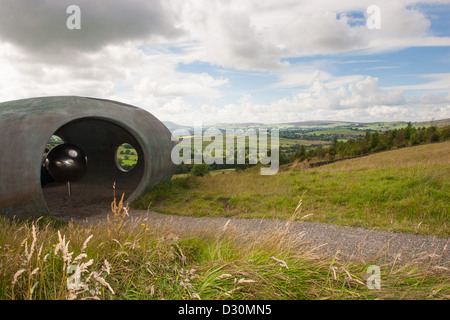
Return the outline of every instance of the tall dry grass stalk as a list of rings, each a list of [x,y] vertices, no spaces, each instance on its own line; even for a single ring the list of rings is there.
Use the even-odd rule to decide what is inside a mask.
[[[23,255],[20,256],[21,264],[22,268],[20,269],[14,274],[12,282],[12,299],[16,298],[15,297],[14,286],[23,273],[25,278],[24,281],[28,289],[26,292],[26,299],[31,300],[33,296],[34,291],[39,282],[36,280],[39,269],[33,262],[33,255],[35,260],[39,261],[42,251],[42,245],[38,247],[37,242],[36,226],[33,223],[31,231],[31,244],[28,248],[28,238],[24,239],[21,245],[24,249]],[[45,263],[48,255],[46,255],[43,259]]]
[[[158,219],[147,215],[137,219],[134,215],[113,240],[102,224],[89,226],[70,224],[61,229],[43,228],[35,224],[11,224],[10,231],[1,238],[0,263],[0,273],[6,275],[0,285],[2,299],[91,299],[108,298],[111,294],[117,299],[269,299],[384,299],[426,298],[439,299],[449,297],[448,268],[430,263],[422,269],[414,260],[403,264],[400,260],[381,266],[381,290],[370,290],[366,288],[367,265],[347,262],[338,252],[333,258],[323,256],[306,241],[294,237],[293,232],[283,234],[276,228],[269,232],[263,232],[258,228],[246,230],[237,225],[234,219],[225,220],[221,225],[205,223],[202,219],[198,228],[192,228],[174,220]],[[15,233],[18,240],[5,250],[5,239],[13,239]],[[0,230],[0,235],[8,229],[8,225],[2,224]],[[20,249],[19,254],[8,252],[12,247]],[[146,232],[151,225],[153,232]],[[286,225],[282,222],[280,228]]]
[[[125,218],[130,215],[129,214],[129,209],[128,202],[125,207],[123,204],[124,193],[123,192],[120,200],[118,205],[116,202],[115,189],[115,183],[114,181],[113,188],[113,200],[111,203],[111,207],[112,215],[111,219],[109,214],[107,214],[107,220],[112,229],[112,231],[117,232],[121,229],[125,221]]]
[[[293,244],[293,241],[295,241],[294,236],[290,235],[291,231],[292,222],[296,221],[301,213],[303,198],[307,190],[304,190],[296,207],[293,213],[283,226],[280,227],[275,234],[277,239],[279,239],[279,245],[278,243],[279,249],[284,247],[291,248]],[[302,220],[312,215],[308,214],[300,218]],[[296,238],[301,238],[303,234],[301,234]]]
[[[36,225],[37,221],[32,223],[31,231],[22,242],[23,251],[19,256],[19,261],[20,269],[15,272],[11,284],[11,299],[23,299],[30,300],[42,298],[47,299],[51,297],[54,299],[99,299],[99,297],[106,288],[110,293],[114,295],[114,291],[105,278],[103,274],[110,275],[110,263],[105,259],[100,271],[90,270],[95,264],[93,259],[89,259],[85,251],[92,236],[91,234],[84,242],[79,254],[73,259],[74,252],[69,249],[70,240],[66,240],[66,236],[61,234],[58,229],[58,243],[54,245],[54,249],[45,251],[45,242],[38,243],[39,233],[39,229]],[[39,289],[39,297],[35,296]],[[51,286],[54,292],[49,292]],[[31,239],[30,247],[28,244]],[[44,255],[43,256],[43,252],[48,252]]]
[[[87,254],[83,252],[86,248],[89,241],[92,237],[92,235],[87,238],[83,244],[81,251],[73,260],[72,258],[73,252],[69,252],[69,246],[70,240],[66,242],[65,235],[62,237],[58,230],[58,237],[59,241],[54,250],[55,257],[60,251],[64,262],[62,269],[62,273],[65,275],[70,274],[73,270],[74,274],[66,278],[67,288],[67,294],[66,298],[69,300],[77,299],[78,296],[86,292],[90,293],[92,299],[98,299],[102,288],[107,288],[114,296],[114,291],[102,276],[102,273],[110,274],[110,263],[105,259],[102,267],[100,271],[91,271],[84,279],[82,275],[89,272],[88,267],[94,264],[94,259],[89,259],[88,261],[82,262],[83,259],[87,259]]]

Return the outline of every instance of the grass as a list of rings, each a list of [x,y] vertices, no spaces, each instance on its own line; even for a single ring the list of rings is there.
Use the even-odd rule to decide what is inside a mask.
[[[449,299],[450,287],[448,280],[448,269],[434,265],[430,262],[416,264],[416,262],[392,263],[380,266],[381,289],[377,290],[368,290],[367,283],[369,265],[344,262],[338,256],[332,257],[319,256],[306,245],[293,245],[284,229],[262,236],[248,234],[248,241],[243,242],[233,229],[226,224],[219,230],[205,230],[180,235],[180,230],[169,223],[162,224],[150,219],[144,220],[129,216],[120,229],[108,229],[103,225],[63,224],[52,220],[25,222],[0,217],[0,300],[19,299],[44,300],[63,299],[118,299],[122,300],[161,299],[290,299]],[[72,271],[80,271],[78,276]]]
[[[21,221],[0,216],[0,300],[110,299],[115,300],[164,299],[186,300],[191,299],[289,299],[450,299],[449,270],[430,257],[400,260],[380,265],[381,289],[367,288],[372,262],[349,262],[339,256],[321,256],[307,241],[295,242],[285,227],[266,234],[246,234],[245,240],[226,223],[219,230],[207,228],[186,231],[169,220],[164,222],[150,217],[135,217],[124,214],[123,203],[113,200],[110,216],[105,215],[104,223],[96,225],[57,221],[46,217],[33,221]],[[206,215],[250,217],[255,216],[284,218],[289,220],[304,219],[360,226],[448,236],[449,141],[381,153],[313,169],[281,172],[274,176],[260,176],[258,168],[235,173],[212,175],[200,178],[188,177],[172,179],[154,187],[133,206],[188,215]],[[301,211],[297,210],[302,197]]]
[[[195,179],[191,177],[175,179],[164,184],[163,190],[158,186],[132,204],[133,208],[146,209],[151,201],[154,210],[159,212],[192,216],[218,216],[248,218],[271,218],[288,219],[303,193],[303,213],[308,216],[307,220],[359,227],[434,235],[447,238],[450,233],[450,220],[448,215],[450,191],[449,179],[450,175],[450,141],[390,151],[307,170],[291,170],[280,172],[273,176],[260,176],[258,167],[224,175],[211,175]]]
[[[121,144],[123,145],[119,146],[116,152],[118,161],[119,160],[121,160],[123,165],[129,166],[133,167],[137,163],[138,159],[137,152],[135,148],[128,144]],[[126,153],[128,149],[129,154],[126,154]],[[125,147],[125,145],[129,145],[128,147]],[[125,159],[126,156],[129,159]]]
[[[356,131],[346,128],[337,128],[335,129],[331,129],[319,130],[307,133],[310,135],[319,135],[324,134],[328,135],[337,134],[335,135],[342,134],[356,136],[360,136],[364,135],[364,131]]]
[[[279,140],[279,145],[282,147],[286,147],[293,146],[298,144],[299,145],[309,146],[314,145],[329,145],[330,143],[326,141],[314,140],[295,139],[281,138]]]

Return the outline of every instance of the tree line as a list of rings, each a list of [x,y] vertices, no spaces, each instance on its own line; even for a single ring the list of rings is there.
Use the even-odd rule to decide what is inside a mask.
[[[450,137],[450,126],[444,126],[439,128],[435,126],[415,128],[410,121],[405,128],[395,129],[384,132],[373,132],[367,131],[363,137],[353,138],[346,141],[338,141],[338,135],[334,136],[331,146],[325,148],[321,145],[307,150],[303,144],[293,153],[287,154],[278,150],[279,154],[279,165],[291,163],[297,159],[300,161],[316,159],[325,160],[362,155],[371,153],[421,144],[448,140]],[[223,164],[218,164],[214,163],[210,165],[205,164],[199,165],[195,165],[192,163],[178,165],[175,174],[188,173],[192,173],[196,175],[203,175],[212,170],[235,168],[237,170],[243,170],[256,165],[248,163],[248,145],[245,149],[246,155],[245,160],[245,164],[237,164],[236,160],[233,164],[226,164],[225,155]],[[237,159],[237,155],[235,150],[235,159]],[[200,174],[196,174],[198,169]]]
[[[390,130],[383,133],[375,132],[366,132],[365,136],[354,139],[353,138],[346,141],[339,141],[335,135],[331,146],[325,148],[321,146],[308,150],[302,145],[295,153],[293,158],[302,161],[306,159],[310,160],[314,158],[327,159],[332,160],[336,158],[355,156],[393,149],[433,142],[444,141],[450,138],[450,126],[445,126],[438,128],[435,126],[415,128],[410,121],[407,126],[403,128]]]

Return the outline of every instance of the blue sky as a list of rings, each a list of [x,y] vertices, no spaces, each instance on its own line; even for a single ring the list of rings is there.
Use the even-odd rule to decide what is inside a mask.
[[[4,75],[0,81],[0,101],[48,95],[81,95],[117,100],[144,108],[160,119],[188,125],[200,120],[206,123],[237,122],[253,122],[274,123],[308,120],[377,121],[417,121],[450,118],[450,1],[443,0],[431,1],[375,1],[325,0],[304,2],[287,0],[247,1],[192,0],[188,1],[98,0],[94,2],[87,0],[76,1],[81,11],[81,30],[68,30],[66,9],[73,1],[50,1],[0,0],[0,66]],[[380,18],[380,29],[369,29],[366,22],[372,18]],[[380,11],[377,17],[366,10],[373,4]]]

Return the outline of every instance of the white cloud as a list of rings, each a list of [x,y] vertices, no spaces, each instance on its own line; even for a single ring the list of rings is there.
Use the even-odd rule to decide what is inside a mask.
[[[434,120],[450,118],[450,105],[445,106],[427,105],[423,106],[423,104],[420,109],[417,110],[418,118],[423,120],[427,120],[429,121],[434,119]]]
[[[222,66],[244,69],[268,70],[281,68],[287,64],[279,61],[282,52],[277,46],[270,42],[264,33],[260,33],[256,27],[251,24],[250,15],[248,9],[241,5],[242,2],[231,1],[227,2],[221,1],[193,1],[184,3],[181,11],[182,21],[181,25],[186,31],[199,60]]]
[[[252,96],[248,94],[241,97],[237,103],[228,104],[222,107],[214,105],[202,105],[201,110],[191,109],[183,118],[183,124],[193,125],[194,121],[200,119],[205,123],[241,122],[254,122],[269,123],[292,122],[304,120],[332,120],[373,122],[378,121],[413,121],[437,119],[450,117],[450,105],[444,105],[449,103],[449,97],[438,96],[426,94],[422,96],[420,100],[410,101],[404,97],[403,91],[399,90],[386,91],[379,87],[377,78],[369,77],[345,86],[330,89],[320,78],[320,72],[314,73],[307,89],[302,90],[290,97],[286,97],[266,104],[255,102]],[[440,106],[428,103],[440,103]]]
[[[92,96],[119,100],[145,108],[162,119],[184,122],[203,117],[205,122],[243,121],[277,122],[313,119],[385,119],[405,116],[428,117],[433,111],[440,116],[448,113],[448,97],[436,94],[448,93],[450,78],[449,73],[418,75],[427,83],[386,88],[379,87],[377,78],[361,74],[335,76],[331,68],[310,62],[291,64],[285,58],[347,53],[360,54],[411,46],[450,45],[450,37],[433,37],[429,32],[430,20],[414,6],[416,1],[401,2],[377,1],[381,9],[381,30],[368,30],[365,25],[352,25],[356,20],[348,12],[363,12],[372,1],[329,0],[304,2],[287,0],[271,1],[252,0],[244,1],[195,0],[182,2],[131,0],[79,0],[75,3],[81,7],[81,30],[67,30],[66,25],[66,7],[74,1],[64,0],[0,0],[0,67],[2,74],[0,81],[0,101],[47,95],[71,95]],[[231,79],[212,72],[216,68],[226,68],[233,71],[254,70],[273,76],[278,82],[267,85],[259,90],[302,89],[295,94],[258,103],[259,99],[234,86]],[[196,62],[214,66],[208,69],[182,73],[177,66]],[[405,98],[404,90],[431,90],[415,100]],[[226,91],[231,87],[234,94],[243,96],[239,101],[226,100]],[[433,110],[431,104],[439,104]]]
[[[74,2],[80,7],[81,15],[81,30],[69,30],[66,25],[66,21],[70,15],[66,13],[67,7],[75,3],[71,0],[36,0],[32,1],[24,0],[0,0],[0,39],[13,44],[44,60],[48,63],[62,54],[72,54],[80,52],[94,52],[106,45],[123,43],[134,40],[144,40],[173,39],[182,34],[182,30],[176,28],[176,15],[164,5],[165,1],[123,0],[79,0]]]
[[[422,94],[421,99],[422,102],[426,104],[432,104],[437,105],[450,103],[450,90],[449,93],[447,96],[439,96],[434,94],[430,92],[425,92],[427,93]]]
[[[398,38],[412,37],[425,36],[427,31],[431,24],[427,17],[421,12],[412,7],[407,8],[405,1],[386,1],[379,4],[381,21],[381,27],[380,31],[384,34]]]
[[[192,107],[184,102],[184,101],[181,97],[177,97],[172,100],[164,104],[162,108],[158,109],[158,113],[159,112],[167,114],[182,113],[190,112],[192,109]]]
[[[445,93],[449,92],[450,88],[450,73],[436,73],[432,74],[414,74],[410,76],[416,79],[422,79],[426,81],[420,84],[402,85],[392,86],[386,89],[393,90],[429,90],[435,92]]]
[[[413,6],[405,7],[409,3],[396,1],[378,1],[381,11],[381,30],[370,30],[364,25],[351,25],[346,11],[363,12],[373,1],[317,1],[305,3],[287,0],[273,1],[220,1],[216,0],[177,2],[133,0],[78,0],[77,4],[81,10],[81,30],[67,30],[65,9],[74,1],[66,0],[53,1],[45,0],[0,0],[0,40],[14,45],[22,49],[35,60],[47,63],[63,63],[82,53],[95,52],[108,45],[125,45],[132,42],[148,47],[164,43],[185,44],[184,50],[188,51],[191,59],[239,69],[281,70],[289,66],[282,58],[321,54],[341,53],[356,50],[386,50],[413,45],[450,45],[450,39],[427,34],[431,21]],[[336,18],[339,12],[340,19]]]
[[[158,76],[148,74],[147,76],[142,78],[140,82],[135,87],[135,91],[139,93],[148,94],[160,97],[183,96],[200,96],[212,99],[218,98],[223,94],[216,88],[228,83],[228,79],[215,79],[206,73],[197,74],[193,73],[181,73],[170,70],[168,73]]]
[[[397,105],[405,103],[404,92],[401,90],[385,92],[380,88],[378,86],[378,78],[369,76],[362,81],[350,85],[349,89],[351,96],[341,101],[339,107],[366,107],[371,105],[378,104]]]
[[[367,108],[366,110],[369,115],[375,119],[390,119],[394,118],[401,119],[410,119],[415,116],[416,116],[414,112],[409,108],[404,106],[388,106],[384,105],[378,106],[372,106]]]

